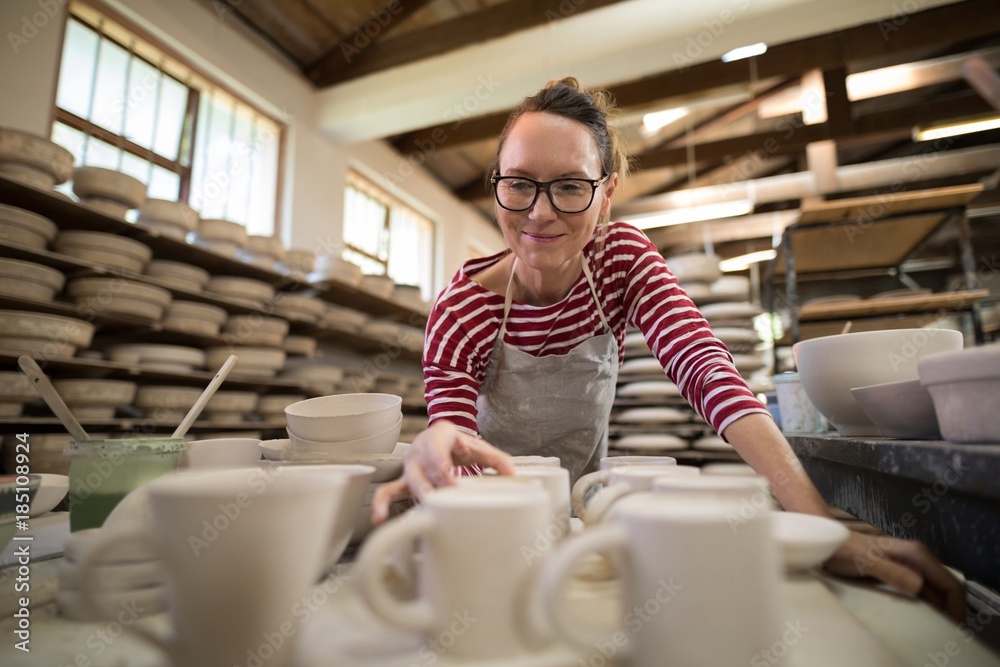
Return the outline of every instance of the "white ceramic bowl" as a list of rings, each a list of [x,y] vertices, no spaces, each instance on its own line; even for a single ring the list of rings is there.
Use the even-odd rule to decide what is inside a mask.
[[[342,454],[388,454],[394,449],[401,429],[402,419],[401,413],[394,424],[386,430],[364,437],[352,440],[324,441],[316,441],[304,439],[298,436],[289,428],[287,429],[290,441],[294,450],[305,454],[334,452]]]
[[[918,378],[917,364],[920,359],[934,353],[961,350],[964,338],[960,332],[941,329],[898,329],[835,335],[801,341],[794,346],[799,375],[808,397],[816,407],[837,429],[842,436],[880,436],[877,428],[851,394],[852,388]]]
[[[832,556],[835,551],[849,539],[850,533],[846,527],[834,520],[812,515],[790,512],[775,512],[771,515],[772,529],[779,545],[786,569],[793,571],[804,570],[819,566]]]
[[[941,433],[948,441],[960,443],[1000,443],[1000,412],[997,408],[997,402],[1000,395],[1000,344],[995,343],[965,350],[928,356],[919,361],[919,377],[922,384],[931,394]]]
[[[179,466],[183,468],[226,468],[243,467],[255,465],[261,459],[260,440],[253,438],[226,438],[218,439],[200,440],[188,442],[185,450],[181,457]]]
[[[300,438],[317,442],[332,442],[358,440],[390,429],[399,419],[402,401],[401,397],[389,394],[373,393],[343,394],[313,398],[288,406],[285,411],[290,431]]]
[[[49,512],[61,502],[68,492],[69,479],[66,475],[47,473],[40,473],[41,483],[30,504],[29,515],[35,517]]]
[[[921,385],[920,380],[915,379],[855,388],[851,388],[852,395],[883,436],[890,438],[939,440],[941,435],[932,398],[927,389]]]

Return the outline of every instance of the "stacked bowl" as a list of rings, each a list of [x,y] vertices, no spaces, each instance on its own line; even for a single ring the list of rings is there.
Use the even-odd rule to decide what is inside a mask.
[[[0,294],[22,298],[33,299],[41,301],[50,301],[62,288],[65,281],[65,275],[61,272],[43,265],[21,260],[0,258]]]
[[[187,234],[196,230],[199,222],[199,214],[185,203],[160,199],[147,199],[141,206],[136,225],[157,233],[162,236],[183,242]]]
[[[44,137],[18,130],[0,127],[0,176],[37,188],[49,190],[55,186],[68,180],[72,174],[74,158],[70,151]]]
[[[206,250],[225,257],[235,259],[239,250],[247,246],[248,240],[248,235],[245,227],[239,223],[221,219],[203,219],[198,224],[197,231],[192,234],[190,239],[193,244]]]
[[[258,235],[249,235],[246,246],[237,251],[237,259],[267,271],[277,271],[278,263],[285,258],[285,250],[280,240],[274,237]]]
[[[15,244],[38,250],[45,250],[56,236],[58,229],[56,225],[49,219],[29,211],[8,205],[0,204],[0,236],[6,244]]]
[[[57,252],[85,261],[111,268],[121,269],[135,273],[142,273],[152,256],[152,249],[143,243],[114,234],[99,232],[73,230],[60,232],[54,241],[54,247]]]
[[[73,174],[73,190],[83,203],[96,210],[118,219],[124,220],[129,209],[140,207],[146,199],[146,185],[130,175],[100,167],[86,166],[77,168]]]
[[[313,457],[332,460],[344,455],[375,454],[388,454],[395,448],[402,424],[401,397],[392,394],[361,393],[323,396],[292,404],[284,410],[289,425],[287,429],[292,448],[295,452]]]

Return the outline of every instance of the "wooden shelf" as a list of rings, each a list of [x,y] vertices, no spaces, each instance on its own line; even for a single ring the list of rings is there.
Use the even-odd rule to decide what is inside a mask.
[[[838,199],[803,206],[797,223],[802,226],[845,219],[866,220],[916,212],[947,209],[965,206],[983,192],[984,186],[980,183],[938,188],[925,190],[888,193],[872,196]]]
[[[989,290],[970,290],[937,294],[925,294],[885,299],[872,299],[801,307],[799,313],[800,321],[844,320],[856,317],[871,317],[891,315],[935,312],[943,310],[959,310],[968,308],[980,300],[989,296]]]

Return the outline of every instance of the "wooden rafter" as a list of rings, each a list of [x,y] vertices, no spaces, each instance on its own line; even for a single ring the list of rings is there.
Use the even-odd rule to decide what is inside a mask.
[[[308,68],[305,74],[319,87],[325,87],[400,65],[445,53],[469,45],[492,39],[620,2],[622,0],[588,0],[582,3],[575,3],[564,0],[509,0],[476,12],[396,36],[376,37],[352,59],[346,59],[343,52],[351,50],[351,37],[347,37],[347,49],[343,41]],[[420,3],[412,1],[400,4],[401,8]]]

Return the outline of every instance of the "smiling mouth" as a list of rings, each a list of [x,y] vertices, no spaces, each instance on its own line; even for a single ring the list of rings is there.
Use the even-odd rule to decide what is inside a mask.
[[[522,232],[522,234],[530,239],[530,240],[538,242],[549,242],[554,241],[562,237],[562,234],[534,234],[526,232]]]

